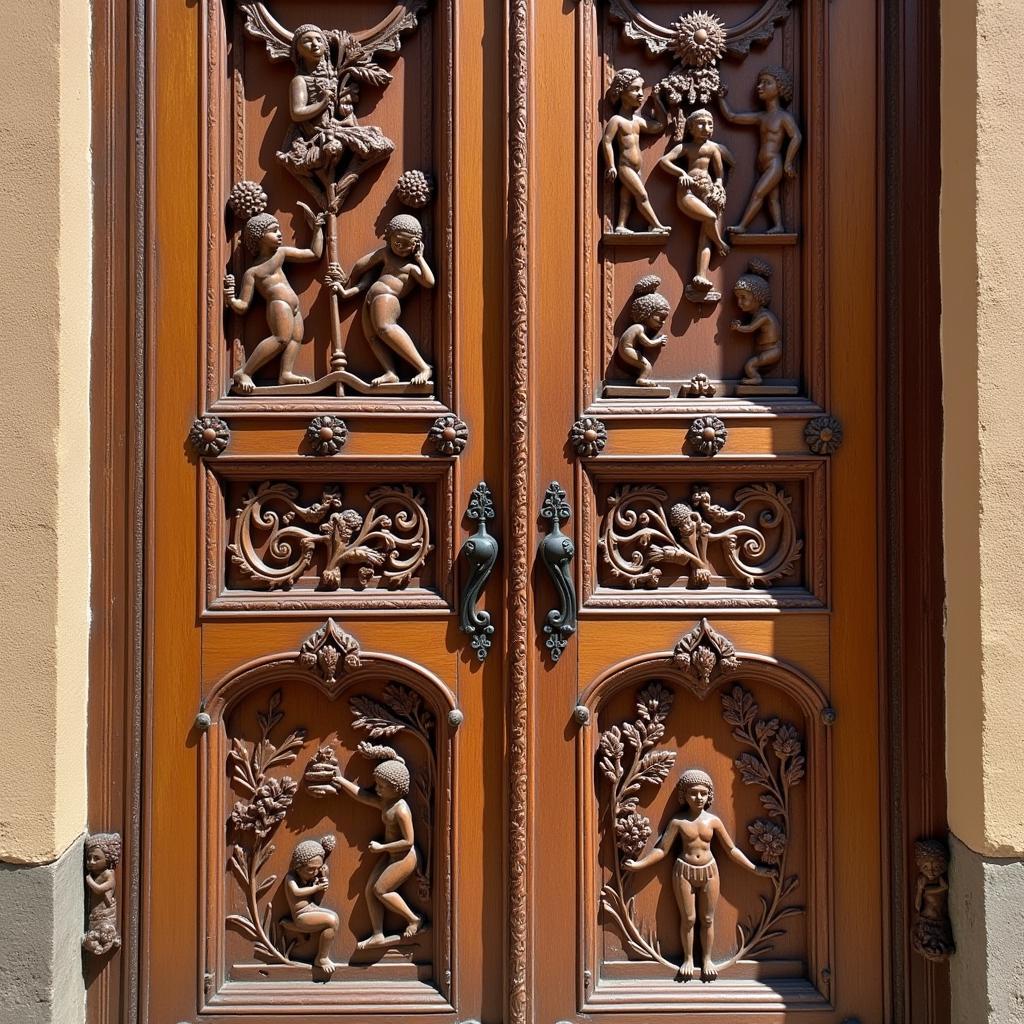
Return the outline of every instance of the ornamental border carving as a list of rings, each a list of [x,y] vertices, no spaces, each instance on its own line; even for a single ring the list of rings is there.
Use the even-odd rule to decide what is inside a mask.
[[[832,731],[823,724],[822,713],[830,703],[820,685],[796,667],[767,655],[738,651],[729,656],[736,666],[713,675],[708,687],[696,686],[690,672],[671,650],[637,655],[613,665],[590,682],[577,701],[576,721],[581,707],[589,713],[590,726],[578,728],[576,741],[579,910],[581,978],[578,996],[580,1012],[646,1014],[706,1008],[709,995],[706,986],[681,985],[669,976],[662,981],[638,972],[635,983],[618,977],[613,986],[602,982],[601,932],[604,924],[599,907],[601,870],[599,858],[603,837],[596,767],[600,730],[595,727],[603,707],[623,690],[639,688],[654,679],[670,685],[679,696],[702,701],[734,687],[777,690],[796,702],[803,716],[797,727],[805,739],[807,803],[808,820],[825,823],[823,828],[810,829],[806,836],[807,864],[801,900],[807,919],[808,965],[804,983],[791,995],[727,993],[727,976],[717,979],[713,995],[735,1012],[778,1012],[781,1008],[826,1009],[831,1003],[835,978],[830,970],[835,932],[831,846],[832,842],[831,753]],[[681,637],[702,623],[681,623]]]
[[[223,946],[227,851],[222,817],[224,808],[236,797],[224,769],[231,743],[224,724],[232,709],[252,692],[264,687],[310,685],[341,706],[341,698],[354,687],[372,680],[394,681],[414,690],[428,704],[437,721],[444,722],[459,708],[453,691],[431,671],[403,657],[358,649],[358,658],[351,658],[343,671],[324,673],[314,659],[303,658],[303,647],[263,656],[234,668],[213,685],[203,703],[211,725],[198,736],[200,810],[199,829],[200,848],[199,891],[203,896],[200,924],[200,951],[207,979],[198,1013],[266,1013],[269,1002],[278,1008],[327,1012],[348,1016],[386,1011],[393,1013],[455,1013],[451,999],[454,962],[454,933],[453,864],[457,839],[457,824],[454,819],[458,729],[439,729],[435,740],[437,763],[435,852],[438,856],[434,874],[434,981],[429,992],[422,989],[397,998],[388,982],[377,988],[365,982],[353,987],[309,981],[299,992],[274,994],[265,982],[233,981],[226,985]],[[312,634],[302,636],[302,645],[333,625],[334,633],[346,636],[345,625],[326,621]]]
[[[204,619],[224,613],[234,614],[268,612],[301,614],[358,610],[429,609],[453,610],[452,570],[456,552],[453,460],[422,460],[349,457],[342,454],[327,460],[224,457],[207,464],[202,479],[202,514],[199,528],[206,541],[200,564],[199,613]],[[434,588],[296,591],[255,589],[237,590],[226,587],[226,565],[235,509],[226,507],[224,482],[245,482],[254,487],[265,481],[295,483],[311,482],[324,487],[341,482],[342,492],[401,482],[430,488],[425,505],[431,531]]]

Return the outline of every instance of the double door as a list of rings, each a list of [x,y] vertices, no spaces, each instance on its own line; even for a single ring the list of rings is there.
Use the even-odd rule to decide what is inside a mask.
[[[506,1022],[730,1020],[886,1020],[888,813],[881,800],[878,475],[876,23],[873,4],[773,1],[511,3],[267,1],[152,5],[146,623],[140,1018],[148,1021],[411,1020]]]

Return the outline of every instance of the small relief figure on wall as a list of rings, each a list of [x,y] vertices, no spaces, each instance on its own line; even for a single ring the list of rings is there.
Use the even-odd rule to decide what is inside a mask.
[[[912,927],[912,944],[915,951],[926,959],[937,962],[945,961],[956,951],[948,909],[948,894],[949,886],[947,878],[949,855],[947,846],[940,840],[919,840],[915,845],[915,858],[918,874],[915,890],[915,912]]]
[[[339,280],[330,283],[331,288],[340,298],[349,299],[365,292],[361,316],[364,335],[385,372],[371,381],[372,386],[399,383],[393,353],[417,370],[410,383],[422,386],[431,380],[433,371],[418,350],[412,338],[399,322],[402,312],[402,301],[417,284],[428,289],[435,286],[435,277],[424,256],[423,230],[419,221],[410,214],[399,214],[390,219],[385,232],[385,244],[357,260],[348,279],[357,283],[348,287]]]
[[[411,784],[410,772],[404,760],[393,749],[363,743],[359,749],[362,754],[381,759],[373,771],[374,788],[361,787],[344,776],[330,752],[321,752],[306,771],[307,789],[314,795],[323,796],[331,792],[342,792],[359,801],[380,810],[385,840],[369,842],[369,852],[382,855],[367,884],[365,893],[373,934],[357,943],[357,949],[364,950],[392,947],[414,939],[425,926],[424,918],[413,910],[399,891],[416,872],[419,862],[412,811],[407,800]],[[385,934],[385,913],[389,910],[404,920],[405,927],[401,935]]]
[[[684,960],[678,971],[682,980],[690,980],[694,974],[694,950],[695,930],[699,922],[702,954],[701,981],[712,982],[719,976],[713,960],[714,921],[720,890],[718,866],[712,851],[712,842],[717,837],[732,859],[754,874],[773,877],[778,873],[776,867],[755,865],[736,845],[720,819],[710,812],[714,793],[713,780],[705,771],[695,768],[684,771],[679,780],[678,795],[685,813],[672,819],[656,847],[647,855],[635,860],[629,858],[623,862],[624,869],[635,872],[661,861],[679,842],[681,850],[672,872],[672,884],[681,919],[680,934]]]
[[[793,385],[774,383],[766,384],[761,373],[774,367],[780,362],[783,350],[782,329],[779,319],[769,307],[771,302],[770,278],[773,272],[773,266],[761,258],[752,258],[748,265],[748,272],[739,278],[734,287],[734,297],[742,313],[748,318],[745,322],[739,319],[733,320],[730,325],[732,330],[742,334],[754,334],[754,353],[744,364],[744,376],[736,391],[737,395],[795,395],[798,389]]]
[[[719,101],[723,116],[733,124],[758,126],[760,140],[757,161],[757,170],[760,175],[740,222],[727,230],[739,245],[739,237],[747,233],[767,201],[770,224],[766,234],[779,237],[776,241],[795,241],[797,236],[787,234],[784,223],[781,199],[781,188],[784,177],[793,178],[796,174],[796,158],[802,142],[802,136],[795,118],[785,107],[793,100],[793,77],[784,67],[770,66],[762,69],[757,78],[756,93],[764,107],[763,111],[737,112],[730,107],[723,91]],[[748,242],[757,242],[759,238],[752,236]]]
[[[641,176],[642,165],[640,141],[641,134],[659,134],[665,129],[664,120],[644,117],[640,112],[644,102],[644,80],[638,71],[632,68],[619,69],[613,78],[607,94],[609,100],[618,110],[606,124],[601,143],[606,165],[606,180],[614,186],[618,182],[618,207],[614,233],[618,235],[634,235],[660,242],[666,239],[671,229],[660,222],[652,206]],[[628,221],[635,206],[649,224],[648,232],[638,233],[629,228]],[[654,99],[664,113],[660,98],[655,95]],[[607,241],[625,240],[612,237]]]
[[[122,847],[120,834],[112,833],[99,833],[87,836],[85,843],[86,886],[89,898],[88,929],[82,940],[82,948],[92,955],[103,956],[120,948],[121,940],[118,930],[118,916],[116,896],[116,868],[120,859]]]
[[[670,312],[669,300],[657,291],[662,281],[657,275],[647,275],[639,280],[634,287],[630,310],[631,323],[621,335],[616,350],[619,358],[636,376],[635,384],[627,385],[609,384],[604,387],[605,397],[669,397],[672,389],[649,378],[653,368],[645,352],[659,350],[667,343],[667,336],[661,333]]]
[[[289,945],[288,956],[301,959],[311,955],[313,966],[327,975],[333,974],[336,965],[330,958],[330,948],[340,926],[338,913],[319,905],[329,886],[327,861],[336,844],[336,838],[331,834],[318,839],[301,841],[294,849],[284,887],[290,915],[280,922],[281,931],[295,943]],[[300,948],[304,941],[311,946],[308,952]]]
[[[323,216],[315,214],[306,204],[298,203],[314,236],[308,249],[284,245],[279,221],[270,214],[262,212],[250,217],[243,228],[244,245],[258,261],[244,273],[240,294],[236,295],[235,277],[231,274],[225,275],[223,288],[225,306],[241,316],[247,313],[256,292],[264,299],[270,334],[257,345],[243,365],[232,373],[233,389],[242,394],[252,394],[257,387],[252,376],[273,358],[280,356],[279,385],[310,384],[310,378],[294,373],[294,367],[304,336],[304,324],[297,294],[287,279],[284,268],[286,262],[315,262],[323,256]]]
[[[722,215],[726,205],[725,168],[734,166],[734,158],[726,147],[712,141],[714,122],[712,114],[707,109],[697,109],[685,119],[684,137],[658,161],[662,169],[678,179],[676,197],[679,210],[700,225],[696,254],[696,272],[685,290],[686,298],[695,303],[717,303],[722,295],[715,290],[709,275],[712,250],[724,257],[730,251],[722,233]],[[675,163],[681,157],[685,166]]]

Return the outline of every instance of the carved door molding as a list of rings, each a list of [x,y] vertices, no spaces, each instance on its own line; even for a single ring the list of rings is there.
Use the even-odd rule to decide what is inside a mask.
[[[845,822],[873,823],[872,958],[882,982],[859,1019],[945,1020],[944,968],[911,956],[915,838],[941,833],[941,626],[913,595],[942,586],[926,572],[938,511],[934,309],[918,239],[934,237],[934,185],[904,150],[933,151],[935,27],[915,3],[890,4],[876,34],[871,12],[773,0],[692,5],[585,0],[562,9],[516,0],[504,4],[370,3],[350,12],[357,44],[389,39],[381,59],[402,99],[355,107],[386,126],[417,92],[405,75],[427,75],[433,123],[416,134],[426,159],[384,163],[393,195],[362,228],[344,204],[384,196],[370,161],[335,210],[344,272],[404,208],[426,225],[426,257],[438,283],[410,300],[409,333],[435,368],[431,386],[368,395],[371,356],[344,305],[345,345],[332,325],[331,270],[296,276],[309,332],[297,367],[324,387],[301,395],[263,375],[251,395],[232,386],[257,342],[258,313],[222,315],[222,272],[245,273],[243,220],[282,209],[290,178],[275,177],[227,202],[259,157],[265,170],[294,144],[275,89],[290,58],[279,29],[339,20],[331,4],[157,5],[116,0],[98,7],[97,150],[98,252],[111,274],[98,288],[93,393],[107,435],[130,439],[122,451],[96,438],[96,635],[90,715],[90,830],[123,836],[117,891],[121,948],[88,967],[90,1020],[101,1023],[317,1013],[528,1021],[724,1012],[826,1021],[851,1019],[851,942],[844,883],[854,861]],[[783,355],[750,385],[745,335],[723,323],[717,372],[704,316],[676,323],[674,311],[715,305],[694,282],[688,227],[644,164],[669,240],[616,238],[600,143],[609,77],[628,58],[652,83],[687,69],[675,20],[700,6],[726,25],[719,79],[772,62],[798,67],[794,111],[803,135],[796,186],[784,182],[779,239],[755,232],[709,270],[723,310],[744,290],[761,303],[735,317],[745,327],[767,312],[783,328]],[[686,980],[668,871],[623,866],[646,858],[699,775],[711,782],[711,808],[761,877],[743,874],[714,840],[721,875],[716,981]],[[350,801],[338,773],[372,785],[378,768],[407,788],[417,865],[402,889],[423,933],[363,957],[374,816]],[[848,169],[916,185],[837,204],[836,149],[849,48],[875,53],[886,118],[860,116],[878,151]],[[288,878],[317,858],[331,873],[323,908],[338,917],[335,972],[317,976],[316,945],[285,907]],[[478,589],[459,551],[478,526],[462,514],[481,479],[493,487],[498,560]],[[835,378],[848,344],[835,316],[859,287],[880,386]],[[653,387],[627,379],[620,355],[636,297],[638,318],[667,304],[667,346],[649,351]],[[854,650],[853,624],[880,667],[860,698],[828,648]],[[900,283],[886,292],[865,261],[837,282],[835,246],[845,229]],[[883,808],[843,802],[863,758],[881,767]],[[652,757],[636,802],[616,764]],[[571,130],[557,130],[543,115],[552,91],[572,113]],[[857,558],[876,566],[883,583],[868,595],[855,582]],[[491,617],[485,645],[463,606],[467,592]],[[281,234],[300,247],[318,230],[296,213]],[[852,525],[854,476],[877,534]],[[716,134],[748,161],[743,132],[717,123]],[[566,515],[540,514],[549,488],[558,488]],[[748,105],[744,79],[727,96],[736,110]],[[559,169],[570,178],[559,203],[549,184]],[[172,971],[165,953],[196,946]],[[926,366],[923,387],[903,367]],[[561,562],[542,553],[553,533]],[[453,125],[482,126],[460,140]]]

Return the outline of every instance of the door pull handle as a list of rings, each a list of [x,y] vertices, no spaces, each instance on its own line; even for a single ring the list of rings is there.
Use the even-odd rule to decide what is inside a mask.
[[[555,585],[560,605],[549,611],[543,628],[547,638],[545,642],[553,662],[557,662],[568,644],[568,639],[577,629],[577,603],[571,566],[575,551],[573,540],[562,532],[561,527],[570,517],[570,508],[566,498],[566,493],[555,480],[547,488],[540,515],[549,522],[548,532],[541,542],[540,555]]]
[[[469,576],[461,594],[459,612],[460,629],[470,637],[470,643],[479,661],[485,661],[491,648],[494,629],[489,611],[476,609],[476,605],[495,565],[499,551],[498,539],[487,532],[487,522],[496,517],[491,492],[486,482],[480,482],[472,492],[465,517],[476,522],[476,532],[464,542],[460,552],[469,566]]]

